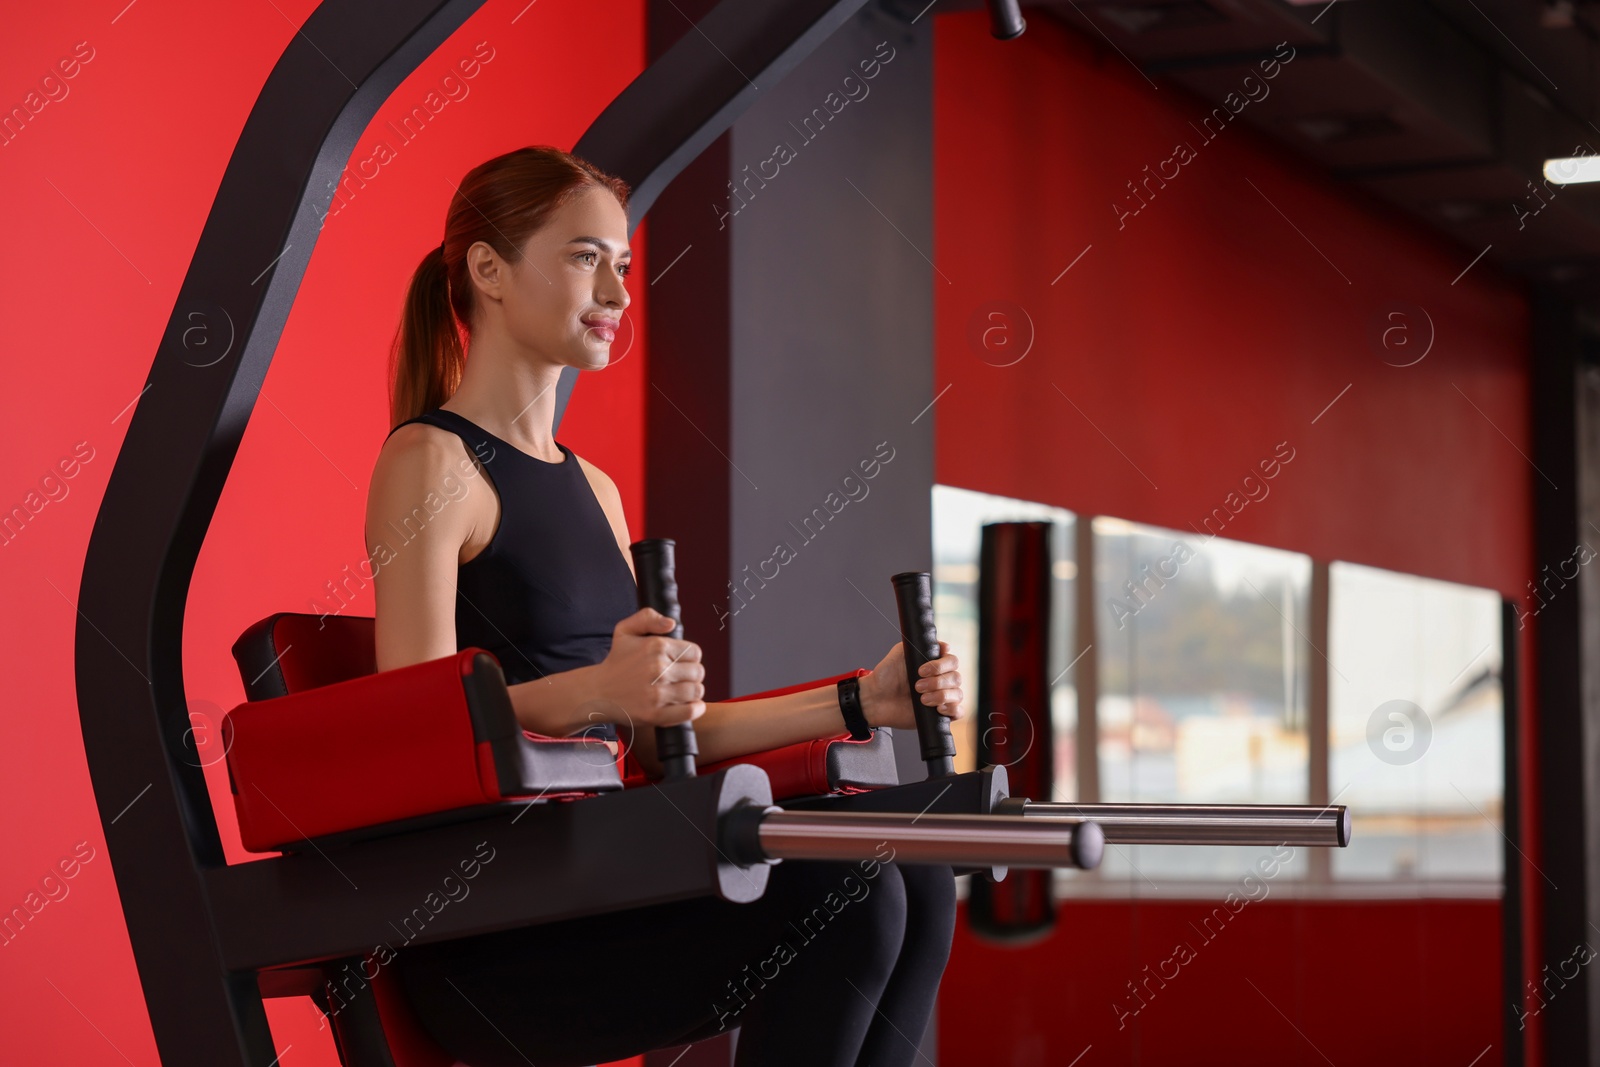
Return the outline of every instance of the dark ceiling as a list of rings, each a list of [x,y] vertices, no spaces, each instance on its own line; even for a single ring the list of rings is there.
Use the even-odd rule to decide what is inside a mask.
[[[1295,47],[1291,76],[1275,78],[1268,96],[1243,108],[1241,118],[1336,176],[1398,206],[1461,243],[1464,267],[1476,254],[1567,296],[1600,318],[1600,184],[1563,186],[1543,183],[1544,159],[1600,151],[1600,123],[1595,114],[1598,5],[1540,0],[1340,0],[1293,4],[1278,0],[1043,0],[1023,7],[1025,18],[1058,18],[1109,54],[1118,53],[1154,80],[1179,85],[1215,106],[1285,40]],[[980,0],[941,0],[938,11],[982,7]]]

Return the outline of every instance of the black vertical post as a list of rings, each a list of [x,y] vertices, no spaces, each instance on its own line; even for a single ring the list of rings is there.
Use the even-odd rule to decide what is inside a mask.
[[[1546,964],[1553,972],[1581,945],[1596,937],[1588,924],[1590,883],[1587,872],[1593,814],[1586,804],[1581,646],[1582,600],[1577,584],[1558,575],[1559,565],[1572,558],[1579,536],[1576,380],[1580,331],[1571,305],[1547,291],[1532,291],[1530,484],[1534,513],[1534,556],[1528,568],[1538,594],[1527,593],[1516,623],[1537,626],[1531,667],[1538,700],[1535,716],[1535,760],[1539,819],[1537,841],[1524,850],[1538,866],[1540,932],[1535,981]],[[1543,1029],[1546,1063],[1590,1064],[1590,968],[1582,968],[1563,985],[1560,996],[1544,996],[1537,1018]]]
[[[1502,950],[1502,985],[1504,1041],[1503,1067],[1521,1067],[1525,1060],[1523,1043],[1525,1030],[1519,1011],[1523,1006],[1523,910],[1522,906],[1521,779],[1517,768],[1520,755],[1520,702],[1519,637],[1516,602],[1503,599],[1501,617],[1502,645],[1503,771],[1502,829],[1503,833]]]
[[[1323,806],[1331,803],[1330,705],[1330,663],[1324,655],[1308,655],[1308,712],[1306,725],[1310,760],[1308,804]],[[1331,569],[1329,561],[1312,559],[1308,609],[1311,648],[1321,650],[1330,648],[1331,597]],[[1329,885],[1332,880],[1332,850],[1315,848],[1308,851],[1308,877],[1314,884]]]
[[[1052,523],[1036,521],[985,523],[981,535],[978,607],[977,761],[979,766],[1005,766],[1012,796],[1048,802],[1053,799],[1054,757],[1050,669],[1053,572]],[[1053,870],[1015,870],[1001,883],[979,876],[970,883],[967,917],[973,931],[995,942],[1024,943],[1046,936],[1056,925]]]
[[[1075,741],[1076,800],[1080,803],[1101,803],[1098,746],[1098,706],[1100,690],[1099,653],[1093,650],[1097,640],[1096,581],[1096,547],[1092,515],[1078,514],[1074,522],[1074,639],[1071,663],[1075,664],[1073,679],[1076,694],[1077,722]]]

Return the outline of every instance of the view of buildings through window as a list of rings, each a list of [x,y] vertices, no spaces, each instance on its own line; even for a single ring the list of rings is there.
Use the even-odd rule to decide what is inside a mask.
[[[1502,870],[1503,724],[1500,600],[1494,592],[1335,562],[1330,569],[1330,793],[1351,808],[1357,819],[1350,846],[1332,855],[1333,872],[1338,877],[1447,880],[1499,878]]]
[[[1309,797],[1307,614],[1311,561],[1303,556],[1222,539],[1180,534],[1100,516],[1094,520],[1096,562],[1095,611],[1100,675],[1098,750],[1102,801],[1305,804]],[[1133,846],[1108,850],[1106,874],[1133,874],[1140,879],[1234,877],[1268,850],[1240,846],[1218,847]],[[1307,868],[1303,851],[1281,876],[1295,877]]]
[[[1279,878],[1330,877],[1343,885],[1380,884],[1397,893],[1424,882],[1472,893],[1497,893],[1502,865],[1502,726],[1500,600],[1495,592],[1338,562],[1328,564],[1327,648],[1313,645],[1312,560],[1306,555],[1102,517],[1093,518],[1096,717],[1080,726],[1074,621],[1079,572],[1074,550],[1076,515],[1058,508],[938,485],[934,491],[935,609],[940,634],[960,651],[970,699],[960,748],[971,753],[977,714],[979,546],[984,523],[1045,520],[1053,523],[1051,666],[1056,778],[1053,799],[1190,803],[1347,804],[1354,819],[1353,842],[1318,867],[1303,848]],[[1109,848],[1096,879],[1126,882],[1130,893],[1156,894],[1168,883],[1236,877],[1262,850],[1242,847],[1120,846]],[[1097,752],[1098,797],[1081,797],[1076,775],[1079,744]],[[1325,745],[1312,745],[1312,678],[1327,678]],[[1312,751],[1326,751],[1328,797],[1312,798]]]

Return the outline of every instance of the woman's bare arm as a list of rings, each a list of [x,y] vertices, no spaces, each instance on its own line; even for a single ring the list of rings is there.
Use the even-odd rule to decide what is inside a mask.
[[[488,543],[496,510],[492,489],[457,436],[439,428],[415,423],[400,427],[385,443],[374,468],[364,526],[374,574],[376,606],[376,666],[381,671],[444,657],[457,651],[455,620],[457,574],[464,545]],[[598,692],[594,667],[583,667],[509,687],[515,714],[524,729],[552,736],[567,736],[588,726]]]
[[[830,685],[784,695],[750,700],[706,703],[704,714],[694,721],[698,762],[704,764],[841,733],[844,729],[836,688]],[[898,643],[877,667],[860,679],[863,711],[871,724],[914,728],[901,648]],[[919,700],[953,719],[961,717],[961,695],[957,660],[942,641],[941,656],[924,667]],[[581,461],[620,548],[632,571],[629,535],[619,493],[611,479],[587,461]],[[630,723],[619,723],[631,752],[650,775],[660,773],[653,729],[630,729]]]

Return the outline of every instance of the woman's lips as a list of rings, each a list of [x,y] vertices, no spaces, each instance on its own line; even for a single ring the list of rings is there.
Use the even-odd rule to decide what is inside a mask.
[[[600,319],[587,320],[582,320],[589,331],[595,333],[602,340],[607,343],[614,341],[617,330],[617,323],[610,320]]]

